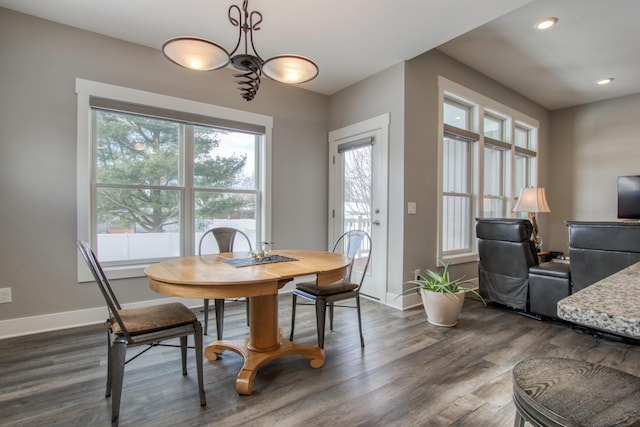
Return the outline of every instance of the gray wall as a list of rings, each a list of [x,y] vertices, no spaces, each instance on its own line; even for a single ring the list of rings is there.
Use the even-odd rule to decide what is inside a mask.
[[[403,280],[402,264],[403,254],[403,230],[404,200],[403,195],[404,157],[404,97],[405,63],[396,65],[335,94],[330,97],[329,110],[329,127],[332,131],[388,112],[390,116],[389,135],[388,176],[388,249],[387,272],[387,292],[400,293]],[[395,301],[387,301],[391,304],[400,303],[399,299]]]
[[[278,248],[327,249],[327,167],[328,97],[265,79],[255,100],[248,103],[239,96],[229,69],[201,74],[182,69],[163,58],[159,51],[46,21],[0,8],[0,219],[0,259],[2,275],[0,287],[12,287],[13,303],[0,305],[0,320],[98,307],[103,304],[94,285],[76,283],[76,106],[75,81],[77,77],[274,116],[273,140],[272,197],[273,210],[272,237]],[[149,290],[147,279],[116,280],[116,290],[124,302],[149,300],[160,297]]]
[[[548,248],[567,251],[568,235],[564,220],[617,220],[617,177],[623,175],[640,175],[640,93],[618,98],[555,111],[551,115],[550,178],[549,204],[551,208],[549,229],[550,235]]]
[[[405,166],[404,187],[405,200],[417,201],[418,215],[407,216],[405,226],[404,259],[405,280],[412,278],[413,270],[420,268],[432,268],[436,267],[437,235],[437,222],[438,106],[438,76],[444,77],[539,121],[539,184],[544,187],[548,181],[548,175],[549,115],[548,111],[520,95],[435,49],[409,61],[407,65],[405,135]],[[451,267],[453,277],[464,276],[468,278],[477,277],[477,262],[473,262]],[[540,227],[544,230],[544,219],[540,219]]]

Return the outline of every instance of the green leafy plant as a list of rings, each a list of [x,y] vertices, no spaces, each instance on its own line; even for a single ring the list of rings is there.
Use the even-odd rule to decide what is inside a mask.
[[[450,278],[449,265],[440,261],[440,263],[444,266],[444,270],[440,273],[433,270],[425,269],[426,275],[419,274],[417,279],[409,281],[406,283],[417,285],[405,291],[400,295],[403,295],[413,291],[428,290],[426,291],[453,294],[462,291],[470,292],[475,295],[486,305],[484,298],[479,293],[473,289],[461,286],[460,285],[470,282],[464,280],[464,277],[452,280]]]

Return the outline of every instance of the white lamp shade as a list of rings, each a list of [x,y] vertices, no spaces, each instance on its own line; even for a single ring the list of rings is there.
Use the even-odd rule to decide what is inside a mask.
[[[513,210],[515,212],[550,212],[549,204],[548,205],[544,188],[528,187],[530,188],[522,188],[518,201]]]
[[[166,41],[162,47],[163,54],[171,61],[183,67],[193,70],[206,71],[218,69],[226,66],[230,60],[229,53],[223,48],[215,43],[205,39],[193,37],[177,37]]]
[[[262,67],[264,75],[272,79],[283,83],[294,84],[306,82],[315,78],[318,74],[318,67],[314,62],[307,58],[297,55],[278,55],[265,61]]]

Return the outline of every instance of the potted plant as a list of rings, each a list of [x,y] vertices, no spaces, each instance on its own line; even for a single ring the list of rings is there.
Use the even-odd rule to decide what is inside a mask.
[[[479,293],[472,289],[461,286],[459,286],[469,281],[464,281],[462,278],[450,280],[449,264],[442,263],[444,267],[442,273],[427,269],[425,270],[426,275],[418,275],[417,279],[406,282],[417,286],[402,292],[403,295],[412,291],[415,291],[420,293],[428,322],[434,325],[450,327],[455,326],[467,292],[471,292],[480,298],[482,302],[486,305],[484,300]]]

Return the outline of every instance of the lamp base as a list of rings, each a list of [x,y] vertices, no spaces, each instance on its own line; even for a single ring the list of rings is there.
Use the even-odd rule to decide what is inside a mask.
[[[542,243],[543,243],[542,239],[538,235],[538,227],[536,219],[535,212],[529,212],[529,219],[532,224],[533,228],[531,239],[534,243],[535,247],[538,252],[542,249]]]

